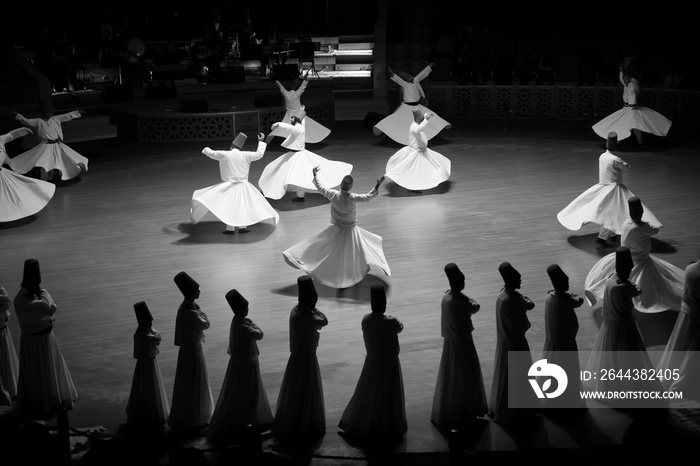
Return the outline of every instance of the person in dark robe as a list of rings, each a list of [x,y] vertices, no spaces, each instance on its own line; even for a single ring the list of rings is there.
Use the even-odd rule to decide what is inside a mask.
[[[504,281],[504,285],[497,299],[496,310],[497,342],[494,363],[494,372],[489,403],[489,408],[495,422],[507,424],[522,424],[531,418],[532,412],[526,408],[513,408],[509,406],[509,393],[515,391],[517,382],[523,382],[520,386],[528,389],[526,372],[532,364],[531,356],[522,361],[523,377],[516,380],[510,380],[508,359],[509,352],[530,353],[530,348],[525,334],[531,325],[526,313],[535,308],[535,303],[527,297],[516,291],[522,286],[521,274],[508,262],[503,262],[498,269]]]
[[[168,421],[169,426],[175,431],[180,432],[194,431],[202,428],[210,422],[214,404],[209,382],[208,370],[202,347],[204,340],[204,331],[211,326],[207,316],[195,301],[200,295],[200,285],[183,270],[175,276],[174,281],[185,298],[178,309],[175,328],[175,345],[179,347],[170,414]]]
[[[290,314],[289,324],[290,334],[290,355],[280,389],[276,410],[273,431],[274,437],[281,440],[303,443],[314,440],[324,434],[326,429],[325,408],[321,375],[316,353],[320,336],[319,330],[329,324],[326,316],[316,308],[318,297],[312,278],[308,276],[298,277],[298,304],[294,306]]]
[[[441,334],[443,338],[443,347],[437,382],[432,405],[431,422],[446,429],[462,429],[471,427],[479,416],[485,415],[488,411],[483,378],[479,359],[472,335],[473,330],[472,315],[480,311],[480,304],[463,293],[465,286],[465,276],[455,263],[448,263],[444,269],[451,287],[443,295],[441,305]]]
[[[385,288],[381,285],[372,285],[371,290],[371,306],[372,312],[365,315],[362,320],[363,337],[367,353],[361,374],[353,395],[342,415],[339,426],[347,435],[365,442],[388,444],[397,444],[402,440],[407,428],[403,379],[399,357],[400,349],[398,335],[403,329],[403,325],[397,318],[385,314],[387,302]]]
[[[249,426],[259,433],[270,429],[274,421],[261,376],[258,357],[259,353],[257,342],[263,338],[263,331],[248,317],[249,303],[236,289],[232,289],[225,295],[226,299],[234,314],[230,329],[228,353],[230,357],[223,383],[212,417],[207,437],[210,441],[231,442],[243,435]]]

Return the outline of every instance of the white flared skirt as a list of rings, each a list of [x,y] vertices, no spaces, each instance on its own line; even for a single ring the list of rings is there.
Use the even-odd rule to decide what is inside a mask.
[[[288,264],[305,272],[324,285],[335,288],[347,288],[360,282],[368,274],[371,265],[382,269],[386,275],[390,276],[390,269],[383,252],[381,237],[365,230],[356,225],[349,228],[336,225],[331,225],[318,234],[308,238],[283,252],[284,259]]]
[[[387,164],[385,176],[389,178],[397,184],[409,190],[425,190],[430,189],[449,179],[451,172],[451,161],[446,157],[428,148],[422,151],[406,146],[395,153],[389,160]]]
[[[48,182],[28,177],[15,173],[10,170],[0,168],[0,222],[8,222],[24,218],[35,214],[42,210],[49,202],[52,198],[55,192],[56,186]]]
[[[682,311],[678,313],[674,327],[661,358],[657,366],[658,370],[675,369],[680,369],[684,361],[687,357],[689,351],[694,352],[700,350],[700,315],[696,311],[691,313]]]
[[[616,183],[603,184],[599,183],[587,189],[557,214],[557,218],[562,225],[570,230],[578,230],[585,224],[594,223],[614,232],[619,235],[622,231],[622,225],[629,217],[628,199],[635,195],[624,184]],[[644,211],[642,220],[657,228],[663,227],[661,223],[651,211],[643,204]]]
[[[12,170],[21,174],[25,174],[35,167],[39,167],[45,170],[47,173],[53,170],[58,170],[61,174],[61,179],[65,181],[74,178],[80,174],[82,170],[88,171],[88,159],[61,142],[49,144],[44,142],[10,159],[8,163]]]
[[[279,215],[259,191],[248,180],[240,182],[231,182],[227,181],[205,188],[197,190],[192,195],[190,217],[193,224],[198,223],[204,216],[209,211],[225,224],[232,226],[245,227],[271,218],[276,225],[279,220]]]
[[[641,106],[626,106],[597,122],[592,128],[596,134],[602,138],[607,139],[609,132],[616,132],[619,141],[628,138],[631,134],[631,129],[636,129],[659,136],[666,136],[673,122],[661,114],[649,108]]]
[[[598,376],[582,383],[586,390],[609,391],[625,391],[633,387],[637,389],[655,391],[663,389],[661,383],[656,379],[651,378],[642,380],[632,381],[623,377],[614,378],[601,377],[602,371],[614,368],[631,368],[652,370],[653,366],[635,322],[632,317],[613,320],[606,320],[602,323],[598,333],[586,367],[587,371],[598,374]],[[625,405],[625,401],[613,400],[613,404]]]
[[[305,128],[305,142],[313,144],[318,143],[325,139],[330,134],[331,130],[328,128],[317,122],[307,115],[304,118],[302,122]],[[285,138],[289,136],[290,132],[282,127],[277,127],[269,133],[268,137],[281,137]],[[291,116],[295,116],[300,111],[304,109],[303,104],[300,109],[292,112],[288,111],[286,112],[282,122],[289,124],[291,124]]]
[[[320,170],[317,175],[319,182],[325,187],[331,188],[340,185],[343,178],[351,173],[353,166],[347,163],[338,161],[332,161],[304,149],[296,152],[292,151],[285,153],[268,164],[264,169],[259,180],[258,185],[266,198],[281,199],[287,191],[318,192],[313,183],[313,168],[319,166]]]
[[[434,113],[428,108],[422,105],[409,105],[402,103],[393,113],[383,119],[373,127],[373,133],[378,136],[383,134],[400,144],[406,146],[409,144],[409,129],[411,124],[414,120],[413,113],[413,109],[418,108],[423,113]],[[430,119],[428,124],[424,130],[424,133],[429,140],[436,136],[441,130],[451,128],[451,124],[435,113]]]
[[[636,285],[643,292],[632,300],[638,311],[646,313],[655,313],[670,310],[680,310],[681,301],[684,287],[684,272],[679,268],[655,256],[651,255],[646,259],[636,262],[630,274],[629,280]],[[603,299],[605,291],[605,284],[609,276],[615,272],[615,253],[610,253],[602,258],[596,263],[588,274],[585,281],[585,294],[589,303],[592,307],[597,301]]]

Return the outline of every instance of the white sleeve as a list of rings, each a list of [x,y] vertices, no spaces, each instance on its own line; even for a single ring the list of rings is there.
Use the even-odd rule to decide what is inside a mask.
[[[215,160],[220,160],[226,155],[227,151],[217,151],[213,150],[208,147],[204,148],[201,152],[208,157]]]

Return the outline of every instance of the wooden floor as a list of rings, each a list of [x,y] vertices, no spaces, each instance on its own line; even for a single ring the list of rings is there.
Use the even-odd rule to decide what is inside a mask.
[[[201,154],[204,143],[136,143],[115,139],[74,144],[74,148],[90,158],[90,170],[75,182],[60,183],[51,203],[35,217],[0,226],[0,281],[12,296],[19,290],[24,259],[40,259],[43,283],[58,304],[55,330],[80,397],[69,418],[73,427],[103,426],[113,433],[123,421],[133,371],[132,336],[136,326],[133,303],[147,301],[163,339],[158,360],[169,396],[172,391],[178,349],[173,344],[175,313],[182,298],[172,279],[184,269],[202,286],[199,303],[211,321],[204,346],[214,398],[218,396],[227,364],[228,331],[232,315],[223,295],[236,287],[250,301],[250,316],[266,333],[259,345],[263,378],[273,411],[288,356],[288,315],[296,300],[296,280],[300,273],[283,262],[282,251],[329,225],[329,203],[318,195],[308,195],[304,204],[290,202],[290,197],[270,202],[280,213],[279,225],[257,224],[248,235],[222,235],[223,225],[213,216],[194,226],[189,222],[189,205],[193,190],[218,183],[218,165]],[[528,338],[534,354],[539,354],[544,340],[544,299],[550,287],[546,266],[557,262],[570,277],[572,290],[581,293],[586,274],[599,258],[612,251],[596,246],[594,224],[572,233],[557,223],[556,212],[598,180],[597,160],[605,145],[581,123],[515,122],[507,133],[500,122],[473,122],[468,132],[459,123],[430,143],[431,148],[452,159],[451,181],[418,195],[387,182],[381,189],[381,196],[359,207],[359,225],[383,237],[384,251],[392,271],[390,278],[376,271],[357,286],[341,291],[317,285],[320,309],[328,316],[329,324],[321,333],[318,357],[322,369],[328,431],[317,451],[318,455],[354,451],[338,434],[337,423],[354,390],[365,356],[359,320],[369,309],[369,285],[381,281],[388,283],[388,311],[406,325],[400,339],[409,428],[401,453],[446,452],[448,442],[428,421],[441,351],[439,304],[448,284],[442,268],[454,260],[466,275],[466,293],[483,305],[474,318],[474,334],[488,393],[491,385],[496,338],[494,304],[502,283],[496,267],[509,260],[523,275],[522,292],[535,301]],[[651,139],[642,149],[625,140],[618,153],[633,167],[625,175],[625,182],[664,223],[653,253],[682,268],[700,253],[699,153],[697,141],[679,138]],[[480,452],[618,444],[632,416],[602,409],[592,409],[580,435],[549,422],[526,440],[485,419],[482,432],[470,440],[469,449]],[[325,142],[308,148],[329,159],[352,162],[356,191],[369,191],[399,145],[376,137],[359,122],[342,122]],[[591,350],[597,331],[594,309],[584,305],[579,311],[579,349]],[[660,347],[675,316],[667,312],[644,321],[648,345]],[[265,165],[284,151],[274,142],[262,160],[253,164],[249,178],[255,185]],[[18,350],[20,329],[15,318],[9,325]]]

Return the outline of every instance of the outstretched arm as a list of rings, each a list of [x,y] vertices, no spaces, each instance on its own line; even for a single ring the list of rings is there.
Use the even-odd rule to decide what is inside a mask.
[[[221,160],[225,155],[227,151],[217,150],[213,150],[208,147],[205,147],[202,151],[203,154],[212,159],[217,160]]]
[[[86,113],[85,110],[80,110],[74,111],[59,115],[55,116],[54,118],[60,122],[66,122],[76,118],[80,118],[82,116]]]
[[[425,129],[429,122],[429,119],[435,114],[431,113],[426,113],[425,112],[423,121],[418,125],[417,131],[421,132]]]
[[[431,63],[414,77],[415,82],[416,81],[421,81],[424,79],[431,73],[432,69],[435,65],[436,64],[431,62]]]
[[[619,68],[619,80],[623,86],[623,87],[626,85],[624,81],[624,76],[623,65],[620,65]]]
[[[25,127],[19,128],[13,130],[9,132],[4,135],[0,135],[0,142],[5,143],[9,142],[18,138],[29,135],[33,133],[32,129]]]
[[[337,191],[329,189],[321,185],[317,177],[317,173],[321,167],[317,166],[312,169],[313,178],[312,181],[314,185],[321,194],[325,197],[330,200],[331,200]]]
[[[16,121],[25,126],[34,126],[34,120],[36,119],[28,119],[26,118],[22,115],[17,112],[14,112],[14,117]]]
[[[366,194],[351,194],[352,200],[356,202],[368,202],[375,197],[379,195],[379,191],[378,190],[386,177],[382,176],[377,179],[376,185]]]

